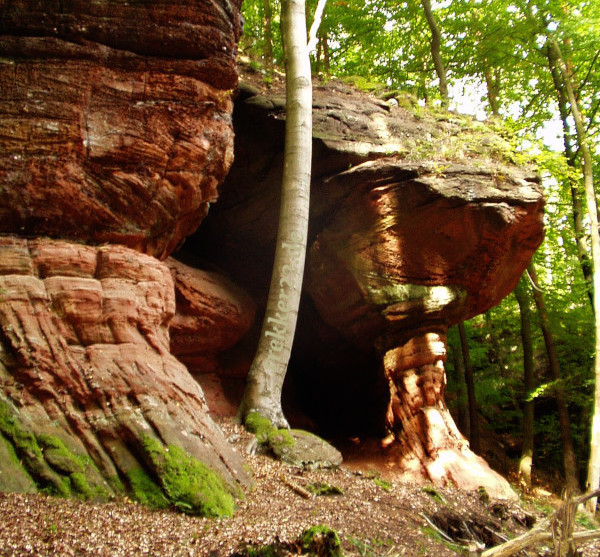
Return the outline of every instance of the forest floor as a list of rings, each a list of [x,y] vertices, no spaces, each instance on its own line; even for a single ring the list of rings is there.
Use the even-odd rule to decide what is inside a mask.
[[[317,525],[325,525],[338,532],[344,556],[434,556],[439,557],[469,554],[468,550],[491,546],[522,533],[553,510],[560,498],[538,489],[537,494],[521,498],[519,504],[487,500],[484,493],[469,493],[453,488],[438,488],[387,480],[374,470],[351,470],[344,466],[334,470],[304,470],[290,467],[265,455],[245,456],[255,484],[238,503],[234,517],[216,520],[189,516],[175,512],[151,510],[127,499],[121,499],[106,503],[93,503],[40,495],[0,494],[0,557],[19,556],[195,556],[298,555],[303,551],[297,541],[303,531]],[[243,453],[253,437],[243,429],[226,419],[219,423],[235,449]],[[325,484],[336,488],[342,493],[307,497],[309,485]],[[580,555],[597,557],[600,553],[598,541],[579,546]],[[277,543],[279,553],[252,553],[252,549]],[[552,555],[550,548],[544,547],[520,555]],[[577,528],[595,526],[590,519],[580,514]]]

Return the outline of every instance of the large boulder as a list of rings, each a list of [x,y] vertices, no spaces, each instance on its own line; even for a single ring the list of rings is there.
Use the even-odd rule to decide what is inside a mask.
[[[66,495],[72,492],[84,497],[106,496],[127,491],[143,502],[206,514],[228,514],[233,510],[232,494],[248,481],[240,459],[210,417],[203,392],[184,365],[170,351],[169,326],[173,320],[177,333],[184,318],[174,320],[176,301],[172,270],[161,262],[202,222],[233,159],[232,93],[237,84],[236,43],[241,31],[240,0],[95,0],[63,0],[59,1],[17,0],[0,6],[0,393],[0,490],[48,490]],[[243,332],[247,315],[235,331],[223,331],[221,341],[208,346],[210,359]],[[213,331],[206,328],[195,333],[208,337]],[[213,284],[207,298],[220,290]]]
[[[246,292],[221,273],[195,268],[169,257],[165,262],[171,271],[175,283],[176,313],[169,326],[171,351],[187,368],[201,386],[210,410],[220,415],[234,415],[237,410],[243,380],[248,370],[248,358],[244,348],[245,341],[255,346],[254,335],[245,335],[255,323],[256,304]]]
[[[48,2],[26,0],[4,4],[0,13],[0,232],[49,236],[97,243],[118,243],[163,258],[201,223],[232,161],[231,91],[237,85],[236,44],[241,28],[238,0],[116,1],[73,0]]]

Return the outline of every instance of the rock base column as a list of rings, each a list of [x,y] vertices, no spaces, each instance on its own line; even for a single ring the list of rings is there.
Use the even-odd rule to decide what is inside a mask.
[[[493,497],[514,499],[516,496],[505,479],[491,469],[485,461],[470,450],[468,442],[458,430],[444,401],[446,382],[444,364],[446,357],[446,338],[443,332],[421,332],[403,344],[387,351],[383,357],[384,370],[390,386],[390,401],[387,413],[387,421],[390,433],[384,442],[395,466],[416,476],[428,479],[439,485],[451,483],[465,489],[485,488],[489,495]]]

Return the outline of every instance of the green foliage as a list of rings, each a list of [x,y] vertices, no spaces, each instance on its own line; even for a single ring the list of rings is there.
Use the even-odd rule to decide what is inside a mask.
[[[302,533],[299,540],[303,551],[308,553],[326,557],[343,557],[343,553],[341,549],[341,543],[338,535],[334,530],[327,526],[322,525],[318,525],[310,528]]]
[[[182,449],[175,445],[164,446],[157,440],[149,436],[143,436],[142,441],[144,450],[159,481],[162,490],[165,496],[174,507],[185,513],[212,517],[231,516],[234,510],[234,502],[233,497],[220,477],[203,463],[190,456]]]
[[[335,486],[325,483],[320,482],[318,483],[310,484],[306,486],[307,490],[317,496],[343,495],[343,491],[339,487]]]

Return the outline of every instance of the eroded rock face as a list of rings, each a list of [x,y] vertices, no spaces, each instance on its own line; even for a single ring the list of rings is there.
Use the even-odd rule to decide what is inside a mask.
[[[53,240],[26,240],[13,237],[0,237],[0,373],[2,385],[0,396],[1,434],[11,443],[38,485],[50,485],[59,491],[68,476],[72,491],[78,491],[72,471],[46,456],[30,462],[26,447],[21,447],[8,423],[32,437],[43,447],[44,439],[59,439],[75,455],[89,455],[93,463],[83,470],[92,489],[107,494],[119,492],[121,481],[136,494],[140,471],[145,471],[160,487],[163,479],[152,448],[152,440],[160,442],[158,446],[176,445],[217,472],[232,486],[248,481],[240,457],[232,452],[218,428],[209,417],[202,391],[184,367],[170,352],[168,328],[175,311],[174,285],[169,268],[154,258],[121,246],[94,247]]]
[[[390,160],[363,163],[324,182],[324,189],[345,193],[340,202],[333,206],[326,222],[313,241],[308,254],[306,286],[323,319],[355,342],[363,344],[382,343],[385,348],[394,343],[393,337],[430,324],[448,327],[485,311],[498,303],[513,290],[520,276],[543,237],[542,215],[543,201],[536,183],[525,173],[516,169],[497,169],[448,164],[440,171],[432,164],[413,165]]]
[[[31,236],[44,235],[94,243],[120,243],[161,258],[171,253],[184,237],[193,232],[205,216],[232,161],[231,91],[237,84],[235,50],[241,27],[238,0],[180,0],[175,2],[139,1],[96,2],[80,1],[42,2],[24,0],[3,5],[0,25],[0,232]]]
[[[219,273],[193,268],[170,257],[166,262],[174,278],[176,302],[176,313],[169,327],[171,352],[183,363],[201,386],[210,410],[220,415],[232,416],[236,413],[243,381],[249,366],[248,355],[232,349],[255,323],[256,304],[247,293],[225,276]]]

